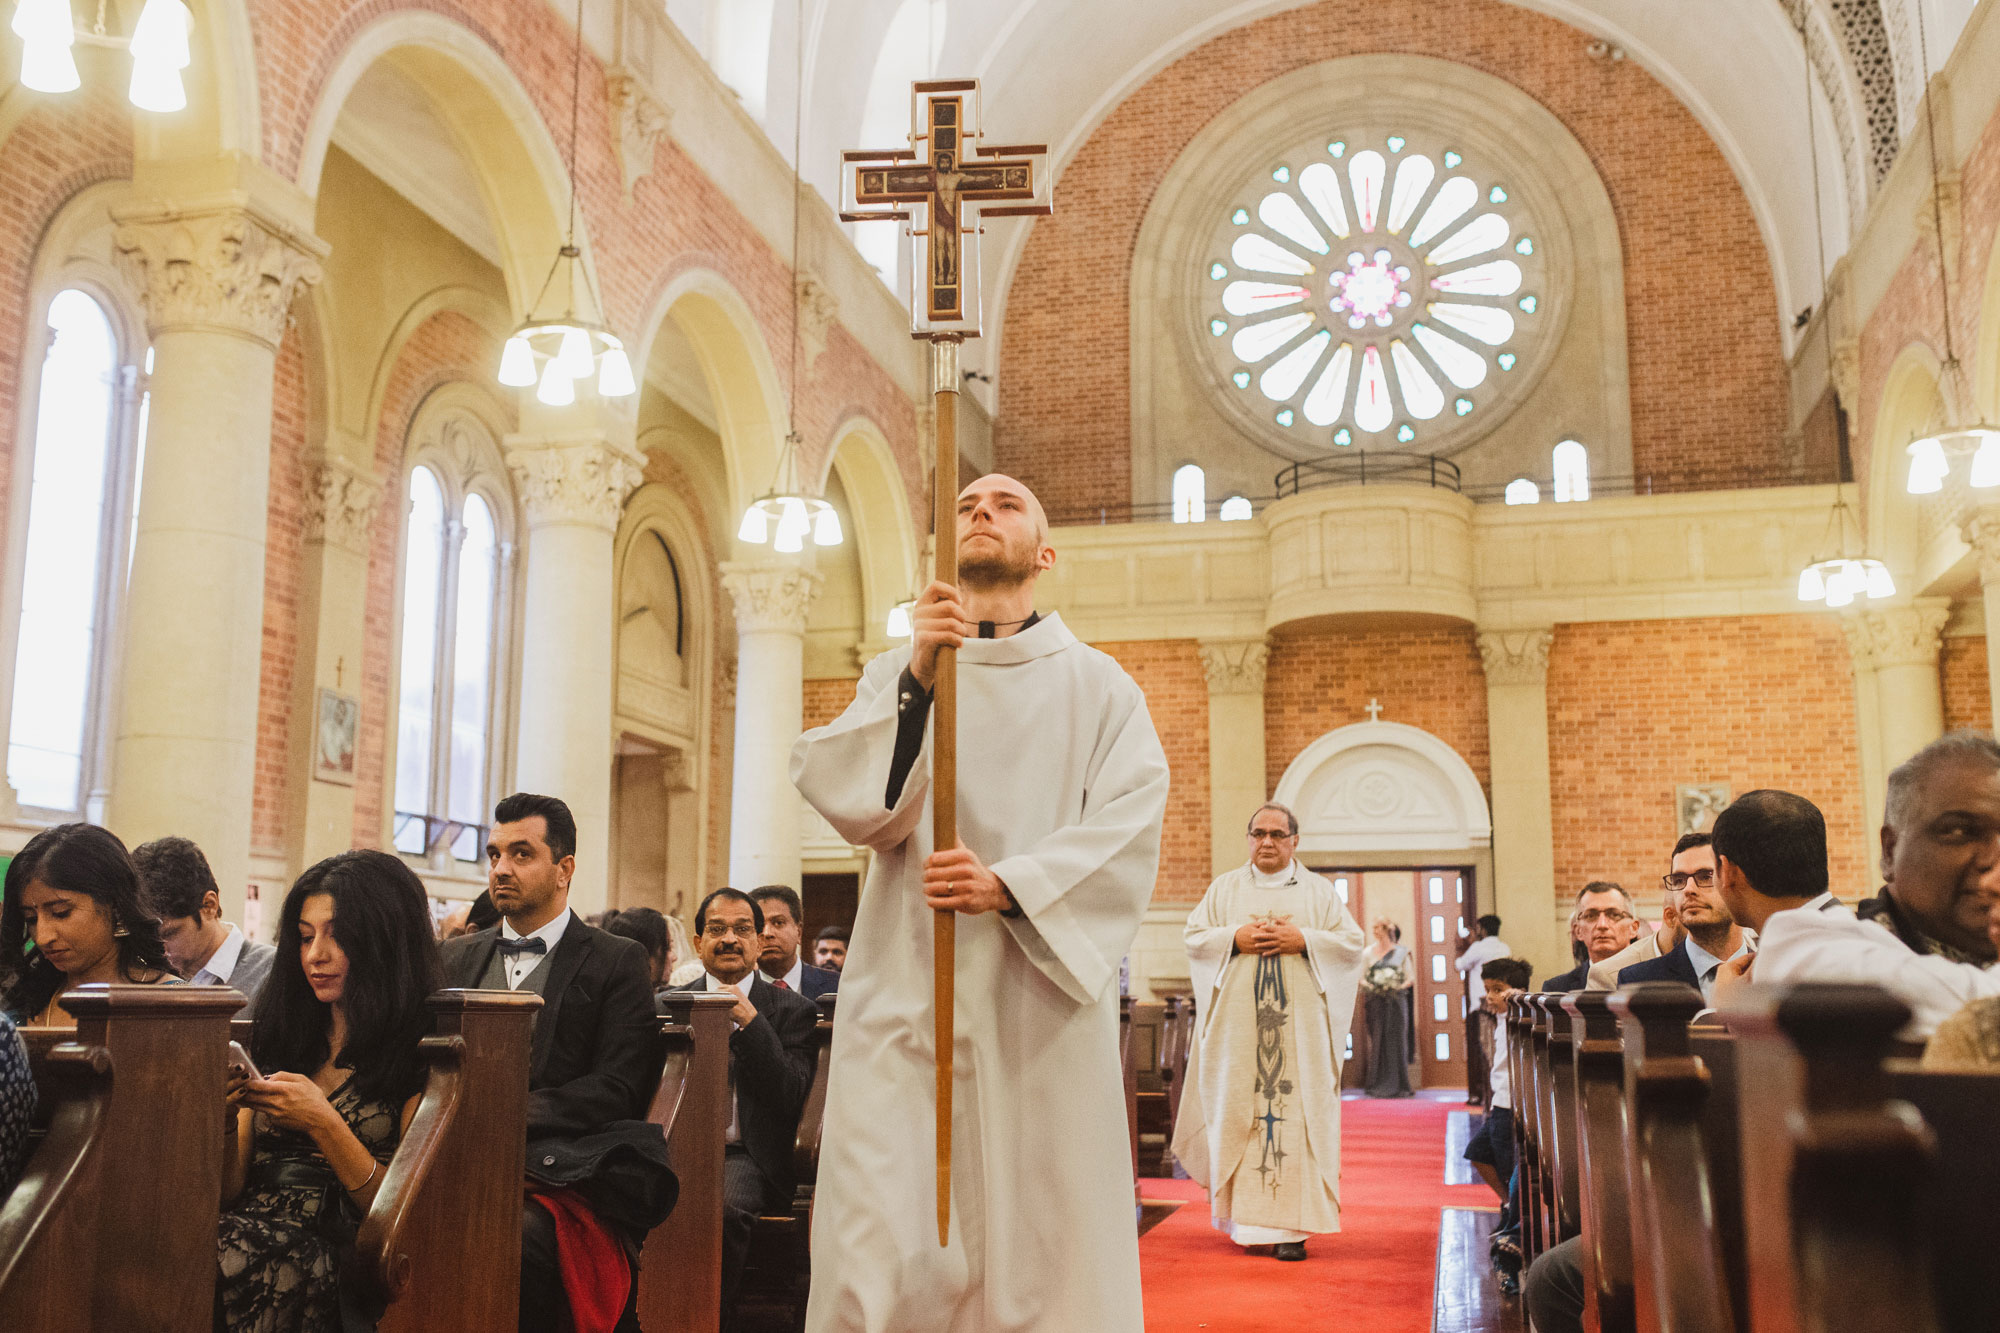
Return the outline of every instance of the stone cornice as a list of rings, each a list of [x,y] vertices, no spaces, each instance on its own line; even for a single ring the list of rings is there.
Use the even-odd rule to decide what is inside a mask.
[[[644,479],[638,453],[595,436],[571,440],[509,435],[505,454],[531,528],[565,524],[593,526],[610,533],[616,530],[625,501]]]
[[[114,247],[120,271],[145,309],[149,331],[215,330],[248,336],[274,349],[282,339],[292,302],[301,288],[321,281],[326,244],[260,209],[232,199],[182,206],[150,201],[117,211]]]
[[[327,459],[313,465],[308,475],[304,506],[302,539],[307,543],[326,543],[365,557],[368,553],[371,528],[383,488],[371,475],[344,460]]]
[[[1264,692],[1269,652],[1268,644],[1262,639],[1242,640],[1205,640],[1197,644],[1210,695],[1255,694],[1260,695]]]
[[[1553,633],[1550,628],[1511,631],[1491,631],[1478,634],[1477,645],[1489,686],[1540,685],[1545,683]]]
[[[799,564],[762,564],[726,563],[721,566],[722,582],[734,601],[739,633],[779,632],[803,636],[809,607],[824,578],[816,571]]]

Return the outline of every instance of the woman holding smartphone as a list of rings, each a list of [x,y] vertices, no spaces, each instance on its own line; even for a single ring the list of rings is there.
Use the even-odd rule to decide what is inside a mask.
[[[416,1107],[426,1075],[418,1044],[432,1026],[425,1001],[442,983],[424,886],[398,856],[363,849],[336,855],[306,870],[284,900],[273,970],[253,1009],[252,1070],[232,1069],[226,1097],[235,1110],[219,1239],[218,1327],[234,1333],[335,1333],[344,1327],[338,1270]]]

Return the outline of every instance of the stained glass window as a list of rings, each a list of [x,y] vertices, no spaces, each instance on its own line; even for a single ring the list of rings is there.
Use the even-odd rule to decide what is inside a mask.
[[[1558,444],[1553,451],[1554,484],[1553,489],[1555,502],[1583,501],[1590,499],[1588,454],[1584,445],[1574,440],[1567,440]]]
[[[1216,252],[1201,256],[1204,341],[1231,381],[1266,421],[1317,428],[1336,446],[1410,444],[1480,411],[1491,396],[1472,395],[1497,366],[1512,370],[1519,353],[1513,346],[1534,321],[1543,259],[1527,217],[1494,173],[1442,143],[1427,150],[1405,134],[1344,135],[1260,167],[1254,187],[1218,218]]]
[[[1205,475],[1203,469],[1193,463],[1180,467],[1174,474],[1172,486],[1172,522],[1179,523],[1201,523],[1205,517]]]

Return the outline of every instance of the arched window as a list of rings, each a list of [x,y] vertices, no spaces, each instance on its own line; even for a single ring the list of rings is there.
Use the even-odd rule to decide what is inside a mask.
[[[126,554],[135,507],[130,498],[140,422],[127,389],[136,382],[136,367],[124,365],[112,320],[97,298],[71,287],[55,294],[47,311],[48,344],[38,387],[21,603],[10,715],[7,774],[21,806],[56,814],[81,815],[92,792],[100,788],[104,740],[99,727],[112,676],[104,632],[123,593],[123,579],[106,575],[129,570]]]
[[[1221,503],[1219,514],[1220,521],[1239,521],[1248,520],[1253,517],[1253,509],[1250,499],[1241,495],[1232,495]]]
[[[394,839],[397,849],[443,868],[451,861],[475,862],[482,856],[485,823],[493,796],[494,706],[504,619],[503,578],[508,548],[497,508],[507,494],[493,459],[471,443],[469,428],[459,421],[446,424],[441,448],[421,451],[421,461],[411,469],[402,579]]]
[[[1531,479],[1523,477],[1508,483],[1504,495],[1504,501],[1508,505],[1536,504],[1541,500],[1538,484]]]
[[[1585,501],[1590,498],[1588,453],[1584,445],[1574,440],[1564,440],[1553,449],[1553,497],[1556,502]]]
[[[947,20],[947,0],[903,0],[887,25],[868,85],[859,131],[859,145],[868,148],[895,148],[905,144],[911,128],[911,83],[930,77],[942,47]],[[853,223],[856,247],[891,287],[898,285],[900,243],[903,235],[901,222]]]
[[[1172,521],[1176,523],[1197,523],[1205,520],[1205,473],[1197,464],[1182,465],[1174,474],[1172,485]]]
[[[773,0],[728,0],[713,6],[711,64],[720,80],[736,94],[747,112],[761,123],[766,111],[770,57],[773,32]]]

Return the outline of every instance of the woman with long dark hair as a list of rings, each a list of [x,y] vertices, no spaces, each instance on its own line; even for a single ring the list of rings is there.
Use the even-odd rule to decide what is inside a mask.
[[[88,983],[180,984],[168,963],[157,920],[143,901],[139,874],[124,844],[106,829],[87,823],[68,823],[44,830],[29,841],[7,866],[0,904],[0,1007],[23,1026],[75,1026],[75,1020],[57,1003],[62,993]]]
[[[251,1056],[261,1077],[232,1073],[227,1100],[238,1110],[225,1187],[230,1200],[219,1227],[218,1326],[235,1333],[334,1333],[343,1327],[338,1269],[421,1095],[426,1070],[418,1045],[432,1027],[425,1000],[443,984],[425,891],[414,873],[396,856],[369,849],[340,853],[306,870],[285,898],[272,971],[254,1006]]]

